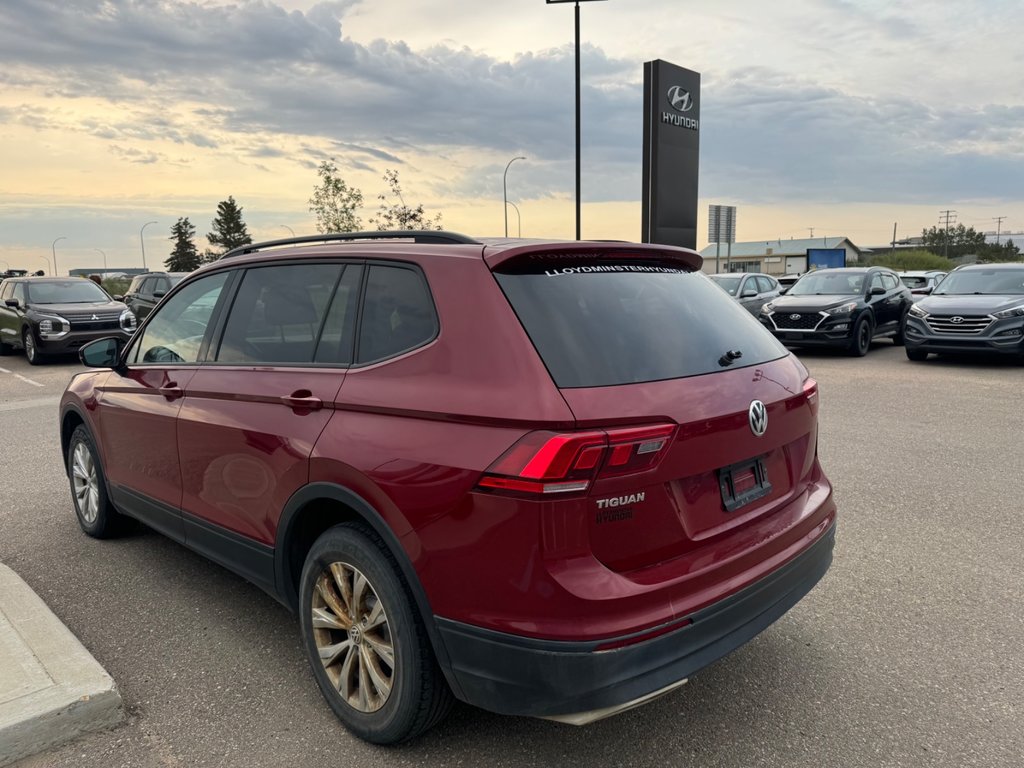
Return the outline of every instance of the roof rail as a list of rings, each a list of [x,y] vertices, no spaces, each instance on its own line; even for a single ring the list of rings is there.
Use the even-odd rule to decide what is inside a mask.
[[[272,247],[310,243],[344,242],[362,240],[390,240],[395,239],[412,240],[416,243],[451,244],[482,244],[478,241],[463,234],[440,230],[395,230],[391,231],[372,231],[329,233],[294,237],[245,245],[233,249],[222,255],[221,259],[252,253]]]

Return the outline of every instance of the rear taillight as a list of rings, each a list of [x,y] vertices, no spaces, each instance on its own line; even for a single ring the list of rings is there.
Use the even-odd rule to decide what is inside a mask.
[[[596,476],[614,476],[642,471],[655,466],[665,452],[675,430],[673,423],[652,426],[564,433],[542,431],[532,432],[523,437],[488,468],[477,485],[482,488],[526,493],[549,494],[586,491]]]
[[[812,378],[807,378],[803,384],[803,392],[806,398],[807,403],[811,408],[816,415],[818,408],[818,383]]]

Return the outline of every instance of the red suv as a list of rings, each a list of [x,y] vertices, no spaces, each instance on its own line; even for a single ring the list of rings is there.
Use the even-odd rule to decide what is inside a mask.
[[[315,236],[248,246],[186,277],[128,341],[108,338],[82,348],[82,361],[94,370],[74,377],[60,404],[62,445],[79,523],[89,536],[111,536],[129,515],[233,570],[298,612],[308,657],[325,698],[346,726],[368,741],[390,744],[417,735],[441,719],[455,698],[495,712],[585,723],[647,702],[759,634],[810,590],[831,564],[836,512],[817,454],[817,387],[804,366],[701,271],[699,254],[668,246],[597,242],[479,241],[446,232]]]

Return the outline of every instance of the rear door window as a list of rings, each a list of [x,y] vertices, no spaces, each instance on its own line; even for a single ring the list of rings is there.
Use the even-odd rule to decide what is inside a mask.
[[[247,269],[232,305],[215,360],[221,363],[257,364],[309,364],[313,362],[316,346],[331,299],[342,273],[343,264],[292,264],[280,266]]]
[[[727,352],[737,350],[743,354],[728,369],[762,364],[789,354],[782,345],[744,308],[732,300],[701,273],[686,271],[670,264],[604,261],[543,269],[532,267],[495,272],[499,283],[559,388],[609,386],[686,377],[727,370],[720,361]]]

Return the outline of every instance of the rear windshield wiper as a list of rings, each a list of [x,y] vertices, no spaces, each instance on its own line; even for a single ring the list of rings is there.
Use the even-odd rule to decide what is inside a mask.
[[[726,367],[730,365],[736,360],[742,357],[742,351],[737,349],[727,351],[723,356],[718,359],[719,366]]]

